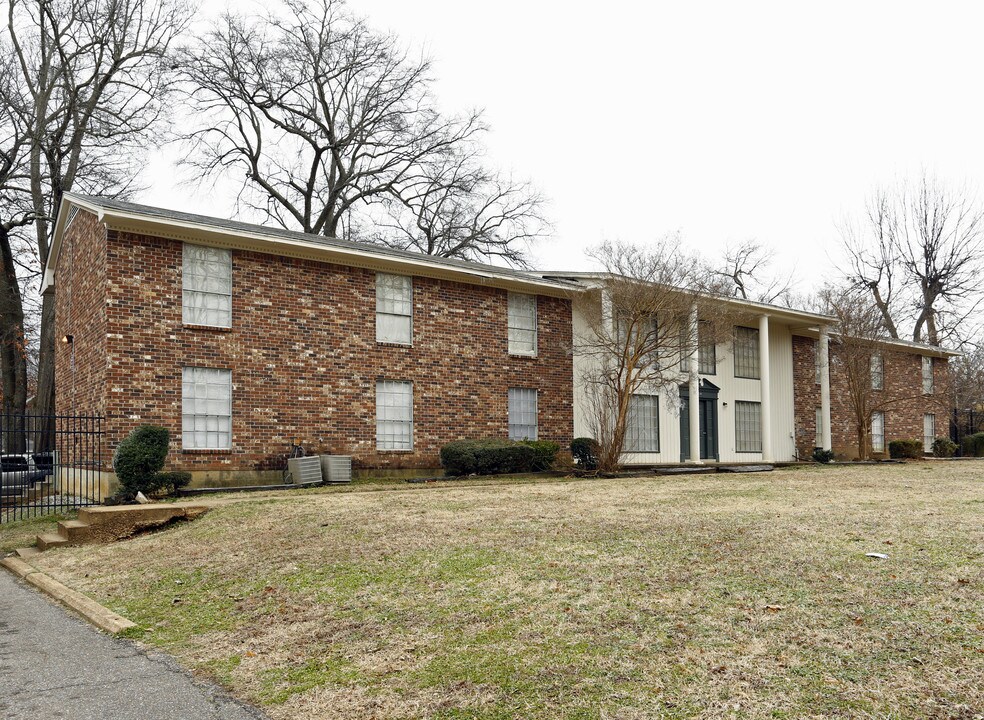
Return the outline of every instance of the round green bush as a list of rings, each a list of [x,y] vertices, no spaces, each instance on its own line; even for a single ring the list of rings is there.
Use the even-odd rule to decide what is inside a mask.
[[[934,456],[938,458],[950,458],[954,456],[958,448],[957,444],[948,438],[938,438],[934,440],[932,447]]]
[[[164,465],[168,449],[169,439],[169,431],[163,427],[151,425],[143,425],[132,431],[118,446],[113,456],[113,467],[120,485],[119,500],[131,502],[138,492],[149,493],[160,488],[156,477]]]
[[[593,471],[597,469],[600,450],[599,444],[592,438],[585,437],[576,438],[571,442],[570,449],[574,460],[580,469]]]

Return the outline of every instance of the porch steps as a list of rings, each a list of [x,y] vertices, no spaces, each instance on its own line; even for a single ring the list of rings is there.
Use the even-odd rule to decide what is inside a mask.
[[[159,503],[155,504],[83,508],[79,510],[78,519],[59,522],[56,533],[45,533],[37,536],[35,548],[27,548],[22,551],[36,553],[54,547],[95,543],[105,543],[129,537],[143,531],[166,525],[177,520],[189,520],[199,517],[210,509],[206,505],[187,503]],[[17,553],[24,557],[19,549]]]

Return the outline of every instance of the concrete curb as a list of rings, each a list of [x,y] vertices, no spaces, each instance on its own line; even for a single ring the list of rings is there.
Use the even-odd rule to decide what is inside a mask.
[[[1,559],[0,564],[14,574],[72,610],[103,631],[115,635],[137,626],[133,622],[117,614],[84,595],[66,586],[18,558],[12,556]]]

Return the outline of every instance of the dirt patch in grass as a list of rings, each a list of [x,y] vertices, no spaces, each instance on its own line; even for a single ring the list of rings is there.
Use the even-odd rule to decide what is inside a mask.
[[[677,477],[418,488],[368,493],[298,493],[218,508],[197,522],[119,544],[52,550],[38,561],[45,570],[141,624],[140,639],[176,655],[184,664],[216,679],[277,718],[402,718],[899,717],[976,718],[984,707],[984,486],[977,463],[921,463],[889,466],[798,468],[759,475]],[[888,561],[865,558],[867,552],[886,552]]]

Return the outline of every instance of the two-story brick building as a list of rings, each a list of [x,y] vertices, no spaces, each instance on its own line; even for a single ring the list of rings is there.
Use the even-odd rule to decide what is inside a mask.
[[[587,273],[542,275],[68,193],[60,211],[43,286],[56,297],[56,385],[58,413],[90,413],[105,417],[110,451],[138,424],[159,423],[173,432],[168,467],[193,471],[195,485],[246,484],[279,480],[285,454],[294,440],[313,451],[352,455],[358,466],[377,468],[436,468],[440,446],[456,438],[540,438],[567,444],[573,436],[590,434],[589,409],[580,384],[576,335],[584,329],[571,300],[597,287],[598,276]],[[747,317],[728,342],[693,348],[693,364],[680,368],[679,385],[637,398],[625,459],[630,464],[693,462],[776,462],[808,457],[815,446],[832,448],[844,459],[856,455],[853,424],[838,369],[833,317],[728,298]],[[881,367],[875,449],[894,439],[947,435],[947,351],[901,342],[887,342]]]

